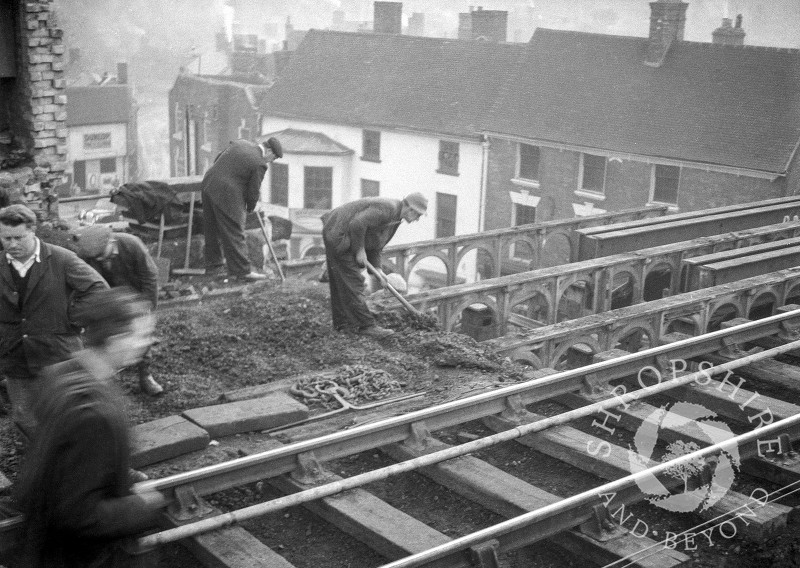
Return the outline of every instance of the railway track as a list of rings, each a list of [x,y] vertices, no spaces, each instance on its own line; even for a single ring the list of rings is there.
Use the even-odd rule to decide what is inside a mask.
[[[135,491],[159,490],[170,498],[163,531],[140,538],[142,549],[179,541],[187,545],[204,563],[228,566],[293,566],[241,527],[241,522],[301,504],[373,548],[388,566],[501,566],[509,553],[542,540],[599,564],[676,567],[689,561],[686,533],[676,529],[666,542],[655,534],[642,533],[641,518],[630,516],[638,501],[671,502],[665,516],[683,509],[683,519],[674,526],[696,527],[695,535],[707,530],[723,539],[763,540],[785,526],[792,510],[779,499],[800,483],[800,470],[790,446],[800,435],[800,410],[787,390],[782,397],[766,397],[754,381],[742,378],[750,367],[800,349],[800,339],[793,331],[800,322],[799,309],[696,337],[686,337],[639,353],[608,352],[591,365],[563,372],[544,369],[532,373],[531,380],[336,433],[284,445],[275,440],[268,450],[213,466],[137,484]],[[367,492],[363,486],[413,472],[422,474],[507,520],[453,539]],[[501,468],[477,458],[513,441],[521,456],[532,449],[587,473],[590,488],[570,494],[546,490],[524,479],[523,472]],[[204,498],[255,482],[267,482],[287,495],[233,511],[216,511]],[[397,462],[341,479],[325,467],[331,462],[378,449]],[[488,434],[453,446],[440,439],[441,432],[481,423]],[[0,549],[12,542],[21,520],[0,521]],[[653,442],[652,454],[633,460],[618,437],[627,430],[626,438],[639,452]],[[737,346],[764,341],[773,347],[757,353],[744,354]],[[540,405],[556,402],[561,411],[548,416],[536,413]],[[656,442],[684,450],[663,456],[655,448]],[[688,508],[699,492],[703,498],[696,509]],[[715,366],[701,362],[715,358]]]

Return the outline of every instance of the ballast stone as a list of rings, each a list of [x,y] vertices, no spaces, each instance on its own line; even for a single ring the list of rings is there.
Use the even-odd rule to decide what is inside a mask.
[[[214,438],[232,435],[239,433],[269,429],[305,419],[309,417],[308,407],[300,403],[290,396],[281,392],[264,397],[186,410],[181,415],[205,430]]]

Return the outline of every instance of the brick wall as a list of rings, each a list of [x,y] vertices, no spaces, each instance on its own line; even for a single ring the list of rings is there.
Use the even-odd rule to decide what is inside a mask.
[[[203,173],[218,154],[233,140],[238,140],[243,118],[245,127],[250,133],[249,139],[253,139],[260,134],[257,113],[249,102],[242,87],[226,83],[221,83],[191,75],[185,74],[178,77],[169,95],[170,133],[170,172],[172,176],[186,176],[186,115],[187,109],[190,119],[197,122],[199,130],[198,143],[202,146],[198,173]]]
[[[595,208],[611,211],[647,206],[650,191],[651,165],[641,161],[612,159],[607,162],[604,200],[577,194],[580,154],[576,152],[542,147],[540,151],[539,188],[527,187],[511,182],[515,175],[517,148],[516,143],[491,137],[487,184],[486,228],[491,229],[511,226],[512,202],[508,192],[524,189],[541,198],[536,213],[537,222],[575,217],[572,203],[592,203]],[[780,178],[774,182],[763,179],[682,167],[678,204],[680,211],[697,210],[784,196],[787,190],[800,193],[800,159],[796,158],[787,180]]]
[[[20,39],[16,46],[16,73],[11,90],[12,107],[8,148],[14,146],[23,148],[26,159],[17,161],[0,170],[0,186],[11,188],[13,192],[26,198],[34,209],[40,210],[46,216],[50,215],[49,202],[50,189],[61,183],[66,166],[67,141],[65,80],[63,74],[65,48],[62,39],[63,33],[55,20],[52,0],[17,1],[14,12],[15,23]]]
[[[715,172],[707,172],[699,169],[683,168],[681,172],[679,199],[679,207],[681,211],[696,210],[782,197],[785,189],[785,180],[779,178],[774,183],[768,180]]]

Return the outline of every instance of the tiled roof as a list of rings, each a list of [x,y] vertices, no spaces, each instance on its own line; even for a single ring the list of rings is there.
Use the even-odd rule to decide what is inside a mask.
[[[648,38],[613,36],[538,28],[514,77],[504,88],[484,126],[487,131],[534,140],[590,147],[614,152],[691,161],[771,172],[784,172],[800,136],[800,51],[748,46],[725,46],[693,42],[674,43],[660,68],[643,65]]]
[[[398,128],[458,136],[475,136],[482,119],[494,101],[498,87],[503,84],[513,69],[517,59],[525,50],[525,44],[500,44],[487,42],[369,33],[357,33],[311,30],[262,102],[265,114],[298,119],[315,120],[366,127]]]
[[[66,126],[81,126],[99,124],[105,124],[128,123],[132,112],[132,105],[131,88],[127,85],[105,85],[101,86],[66,87],[67,101],[66,109],[67,115]]]
[[[326,155],[337,155],[354,154],[353,150],[332,139],[323,133],[303,130],[290,129],[286,129],[281,131],[257,137],[258,142],[264,141],[271,137],[275,137],[280,141],[282,149],[284,153]]]

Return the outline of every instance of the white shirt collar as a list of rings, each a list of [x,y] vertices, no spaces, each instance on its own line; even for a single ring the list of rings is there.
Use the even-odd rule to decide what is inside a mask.
[[[7,253],[6,252],[7,261],[12,264],[14,263],[25,264],[29,263],[32,259],[35,262],[40,262],[41,258],[41,243],[37,236],[35,238],[35,247],[33,255],[24,263],[17,260]]]
[[[35,236],[35,249],[33,255],[23,262],[18,261],[6,253],[6,257],[9,263],[16,269],[20,276],[24,277],[29,269],[33,266],[33,264],[41,261],[41,241]]]

